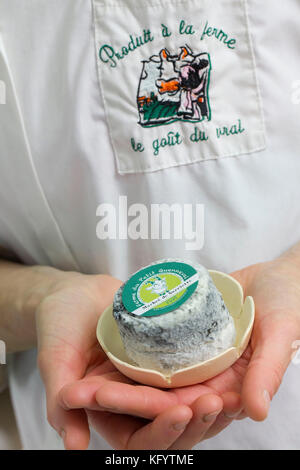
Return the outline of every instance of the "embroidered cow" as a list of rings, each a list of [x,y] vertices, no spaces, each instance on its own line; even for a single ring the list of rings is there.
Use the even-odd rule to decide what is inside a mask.
[[[211,113],[209,103],[209,84],[211,65],[209,54],[205,53],[194,55],[192,51],[188,46],[180,47],[180,53],[174,56],[166,49],[162,49],[159,54],[153,56],[147,61],[143,61],[143,71],[140,79],[137,99],[140,118],[139,123],[144,126],[151,126],[165,124],[179,120],[191,122],[200,122],[205,119],[211,120]]]

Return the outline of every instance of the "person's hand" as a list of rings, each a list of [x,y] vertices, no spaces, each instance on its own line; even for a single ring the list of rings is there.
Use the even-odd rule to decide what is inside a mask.
[[[256,304],[256,316],[251,341],[251,358],[242,386],[242,399],[245,414],[254,420],[261,421],[267,418],[271,400],[280,386],[286,370],[291,360],[293,352],[293,342],[300,339],[300,266],[291,251],[272,262],[258,264],[235,273],[235,277],[244,285],[245,294],[253,296]]]
[[[150,387],[140,387],[134,384],[115,369],[101,349],[96,338],[96,327],[99,316],[108,304],[112,302],[114,294],[121,282],[109,276],[87,276],[75,273],[58,273],[58,279],[51,284],[51,288],[39,304],[36,315],[38,343],[38,363],[46,390],[48,419],[50,423],[62,437],[67,449],[85,449],[89,442],[89,428],[86,411],[82,408],[89,409],[88,415],[90,423],[116,448],[149,449],[165,449],[174,447],[189,448],[199,441],[212,424],[223,407],[229,412],[236,411],[240,408],[239,396],[234,393],[229,393],[222,398],[207,386],[199,385],[172,392],[161,391]],[[108,407],[101,407],[101,411],[93,412],[100,409],[96,397],[96,392],[99,388],[98,398],[108,396],[115,401],[113,415]],[[85,406],[79,406],[83,399]]]
[[[233,415],[237,415],[241,410],[241,399],[235,389],[240,389],[241,373],[247,366],[249,353],[245,352],[244,356],[231,368],[224,373],[218,387],[218,391],[211,387],[209,381],[205,383],[176,389],[164,390],[138,384],[122,375],[104,355],[99,355],[96,362],[89,370],[83,379],[66,385],[59,394],[59,403],[64,410],[86,409],[90,423],[100,435],[116,449],[120,450],[155,449],[190,449],[204,438],[210,432],[214,434],[219,432],[231,422]]]
[[[56,271],[55,281],[52,281],[36,311],[36,324],[38,344],[38,364],[46,390],[48,421],[64,440],[65,446],[71,449],[85,449],[89,442],[89,428],[86,413],[82,410],[66,412],[58,403],[58,394],[63,386],[84,377],[89,367],[96,361],[104,360],[104,353],[99,349],[95,334],[97,322],[101,313],[112,301],[115,292],[121,284],[121,282],[109,276],[101,275],[89,276],[76,273],[67,273]]]
[[[249,357],[249,364],[245,367],[239,369],[242,379],[234,390],[241,393],[243,409],[242,413],[234,418],[249,417],[256,421],[261,421],[267,418],[271,401],[280,386],[286,370],[292,358],[294,342],[300,339],[300,265],[292,250],[272,262],[256,264],[231,274],[243,285],[245,296],[252,296],[255,302],[256,312],[254,326],[248,351]],[[222,387],[224,373],[209,381],[210,385],[217,391]],[[214,434],[208,433],[207,438]],[[232,368],[237,368],[237,362]]]
[[[193,417],[187,429],[173,444],[173,448],[189,448],[201,440],[215,435],[230,423],[232,419],[248,416],[257,421],[264,420],[267,416],[271,399],[277,391],[290,360],[292,343],[300,337],[300,269],[289,256],[284,256],[275,261],[254,265],[233,274],[242,284],[246,295],[253,295],[256,305],[256,317],[250,345],[242,357],[228,370],[203,384],[170,391],[162,391],[136,385],[121,384],[120,376],[114,384],[103,382],[103,377],[97,375],[102,372],[96,369],[83,380],[67,386],[60,394],[60,399],[65,408],[86,408],[94,411],[89,412],[90,419],[95,428],[114,446],[130,442],[130,436],[120,443],[114,433],[118,416],[122,413],[154,419],[175,403],[182,403],[190,406],[193,410]],[[223,409],[207,428],[203,427],[203,415],[192,408],[201,400],[215,400],[217,395],[223,399]],[[110,431],[105,432],[107,422],[114,423]],[[189,439],[189,429],[193,430]],[[116,414],[113,418],[108,412]],[[110,411],[103,414],[105,409]]]

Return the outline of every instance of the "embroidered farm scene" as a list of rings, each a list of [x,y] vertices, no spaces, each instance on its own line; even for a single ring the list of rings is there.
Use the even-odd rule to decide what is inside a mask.
[[[150,127],[167,124],[177,121],[193,122],[193,123],[205,120],[211,121],[211,111],[209,103],[209,87],[211,67],[210,57],[208,53],[203,53],[195,54],[188,46],[180,47],[180,53],[174,56],[166,49],[162,49],[158,55],[153,55],[147,60],[142,61],[142,71],[139,82],[137,98],[137,103],[139,114],[139,123],[144,127]]]

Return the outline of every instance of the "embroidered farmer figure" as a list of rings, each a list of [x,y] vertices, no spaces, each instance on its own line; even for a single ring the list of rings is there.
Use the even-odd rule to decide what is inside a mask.
[[[211,67],[209,54],[205,53],[194,55],[192,51],[187,45],[180,49],[179,55],[171,55],[167,49],[161,50],[159,54],[153,56],[147,61],[143,61],[143,69],[140,80],[137,100],[140,117],[140,124],[144,126],[152,126],[170,123],[179,120],[193,122],[200,122],[205,119],[210,120],[211,116],[209,104],[209,80]]]

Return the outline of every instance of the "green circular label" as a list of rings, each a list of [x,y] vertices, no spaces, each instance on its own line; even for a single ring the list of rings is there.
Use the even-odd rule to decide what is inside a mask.
[[[126,309],[134,315],[147,317],[161,315],[176,309],[186,301],[192,294],[195,290],[198,284],[198,271],[190,265],[185,263],[175,262],[164,262],[144,268],[131,277],[127,282],[124,287],[122,295],[122,300]]]

